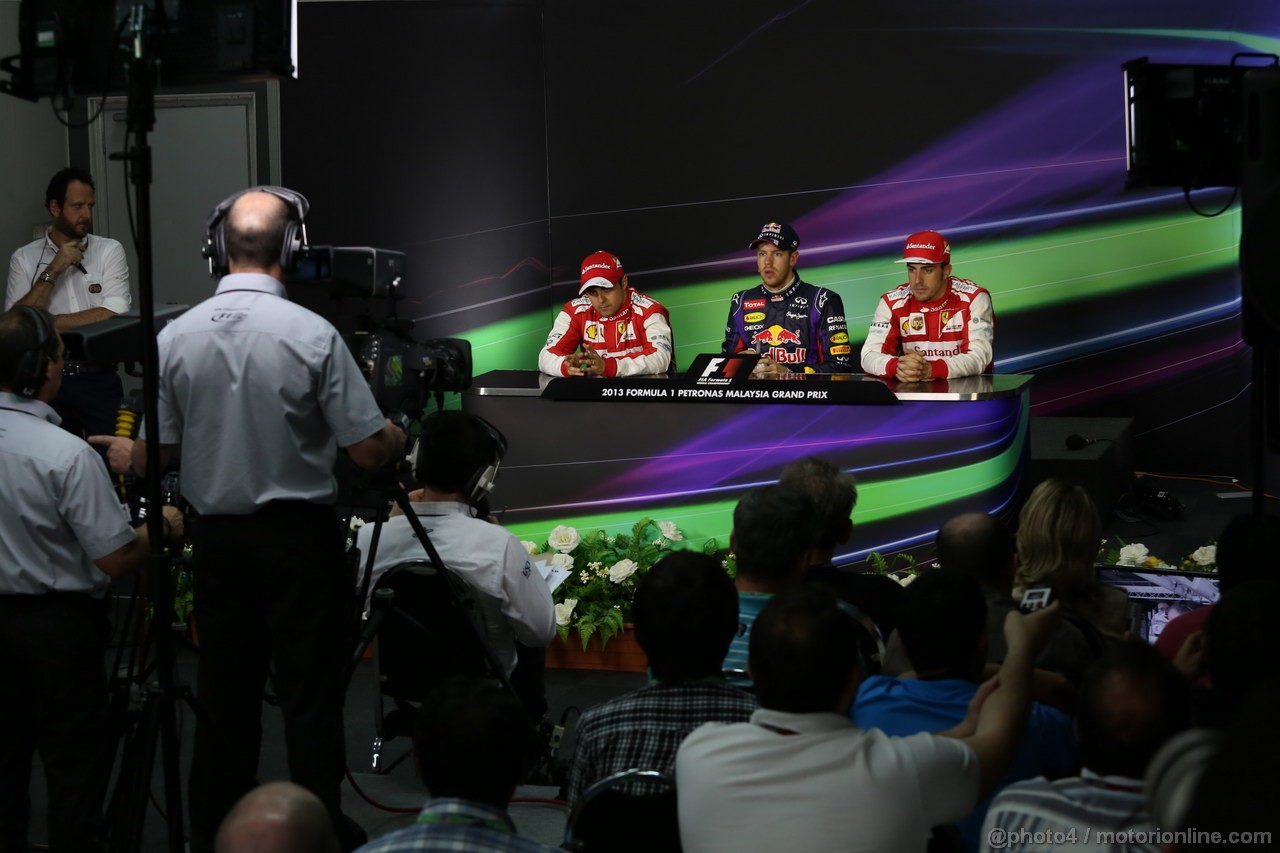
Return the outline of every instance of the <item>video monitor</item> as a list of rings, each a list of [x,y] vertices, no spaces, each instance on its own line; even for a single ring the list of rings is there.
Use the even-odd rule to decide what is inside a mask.
[[[1098,578],[1102,583],[1124,589],[1129,599],[1130,630],[1133,636],[1154,644],[1167,624],[1179,615],[1217,602],[1219,598],[1219,578],[1216,574],[1182,571],[1174,569],[1161,569],[1114,566],[1098,566]]]

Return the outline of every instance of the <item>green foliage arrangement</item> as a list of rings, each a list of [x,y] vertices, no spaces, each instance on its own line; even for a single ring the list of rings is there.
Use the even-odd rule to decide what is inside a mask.
[[[554,592],[557,628],[561,640],[568,642],[570,633],[576,631],[585,651],[591,637],[598,634],[602,650],[611,639],[624,630],[637,584],[659,559],[680,547],[685,537],[674,523],[644,517],[634,524],[630,532],[608,535],[602,529],[581,534],[574,528],[561,525],[552,530],[545,543],[523,542],[530,555],[551,554],[551,562],[568,570],[571,574]],[[704,551],[715,554],[719,547],[715,540],[709,540]]]

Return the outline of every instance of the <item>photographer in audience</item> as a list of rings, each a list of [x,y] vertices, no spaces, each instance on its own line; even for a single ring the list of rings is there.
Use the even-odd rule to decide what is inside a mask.
[[[859,727],[880,729],[887,734],[898,736],[945,730],[961,722],[983,679],[987,640],[984,595],[975,580],[953,571],[928,571],[905,590],[898,631],[916,676],[908,679],[873,675],[862,682],[853,709],[853,720]],[[1075,740],[1070,717],[1056,709],[1032,701],[1026,733],[1019,742],[1016,756],[1000,785],[1041,776],[1058,778],[1072,771],[1075,761]],[[984,800],[957,826],[968,850],[977,849],[980,831],[989,801]]]
[[[774,595],[755,622],[750,643],[750,667],[761,706],[746,723],[708,723],[687,736],[676,757],[681,838],[685,851],[786,850],[792,852],[862,849],[922,850],[933,826],[950,824],[967,815],[982,796],[991,791],[1010,765],[1028,721],[1032,661],[1056,619],[1057,604],[1030,616],[1010,613],[1005,626],[1009,652],[997,677],[978,690],[962,723],[944,732],[899,738],[856,727],[848,715],[865,669],[858,652],[859,622],[830,591],[815,585],[803,585]]]

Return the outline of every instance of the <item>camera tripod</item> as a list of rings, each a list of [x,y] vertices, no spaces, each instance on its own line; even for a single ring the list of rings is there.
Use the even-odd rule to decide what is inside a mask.
[[[458,641],[470,658],[479,657],[482,677],[493,680],[525,709],[533,732],[544,735],[541,715],[512,683],[503,666],[492,650],[474,609],[464,581],[449,569],[415,511],[406,490],[390,472],[382,472],[383,506],[390,500],[401,510],[426,558],[397,564],[403,570],[444,573],[443,582],[432,585],[431,590],[444,594],[447,608],[464,618],[451,620],[456,630],[472,634]],[[437,626],[430,624],[414,613],[411,600],[396,601],[396,591],[380,583],[369,598],[369,589],[384,519],[381,512],[374,524],[360,584],[360,602],[369,601],[369,614],[349,664],[348,683],[369,646],[388,624],[388,620],[396,620],[397,628],[410,628],[425,641],[438,636]],[[538,753],[534,765],[550,768],[555,764],[550,736],[538,736],[535,740]],[[382,719],[379,714],[378,734],[374,741],[374,770],[388,772],[381,759],[381,749],[384,738]],[[397,704],[410,713],[407,703],[421,700],[432,685],[415,681],[416,694],[406,700],[396,697]],[[442,679],[450,674],[447,667],[436,667],[434,663],[423,663],[423,676]],[[446,639],[441,645],[454,645]],[[465,627],[458,626],[456,622],[465,622]]]

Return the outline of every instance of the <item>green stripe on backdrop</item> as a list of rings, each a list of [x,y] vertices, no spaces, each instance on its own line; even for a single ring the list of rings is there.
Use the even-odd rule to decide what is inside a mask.
[[[1011,445],[993,458],[948,470],[932,471],[907,477],[860,483],[858,504],[853,514],[854,525],[869,524],[910,514],[996,489],[1012,477],[1021,461],[1029,424],[1027,400],[1024,396],[1017,433]],[[519,538],[544,544],[552,528],[560,523],[584,532],[600,529],[611,535],[629,531],[641,517],[648,515],[656,521],[673,521],[684,534],[685,547],[701,550],[709,539],[715,538],[721,547],[727,547],[734,506],[738,500],[737,496],[729,500],[648,511],[640,507],[628,512],[573,515],[567,510],[565,516],[553,522],[537,521],[503,525]],[[499,479],[495,503],[501,505],[501,483]]]
[[[1222,216],[1210,219],[1182,212],[1057,229],[1035,236],[954,243],[954,272],[989,289],[1001,320],[1024,311],[1107,294],[1154,286],[1180,278],[1233,267],[1238,259],[1239,207]],[[646,287],[643,275],[635,277],[636,287],[660,300],[671,311],[678,363],[687,366],[697,353],[719,350],[730,294],[758,283],[756,275],[745,273],[669,289]],[[904,281],[902,267],[893,265],[893,255],[814,267],[807,267],[802,249],[800,268],[807,281],[834,289],[844,300],[853,342],[861,343],[879,295]],[[537,354],[559,306],[463,333],[472,341],[476,375],[495,369],[536,369]],[[751,261],[744,256],[744,271]]]

